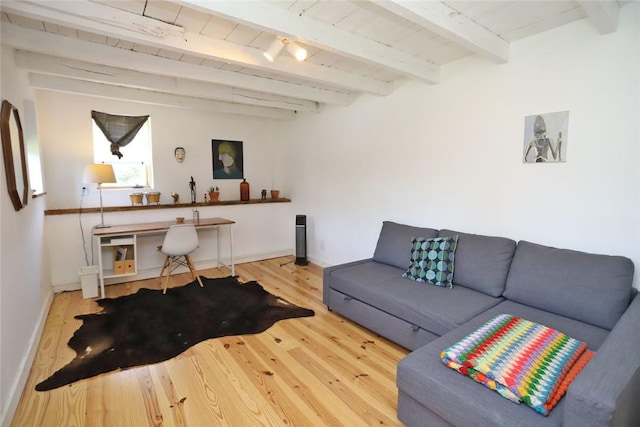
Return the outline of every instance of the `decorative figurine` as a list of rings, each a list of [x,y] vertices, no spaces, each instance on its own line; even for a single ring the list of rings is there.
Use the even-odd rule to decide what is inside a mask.
[[[193,176],[191,176],[191,180],[190,180],[189,184],[191,191],[191,203],[196,203],[196,183],[194,180]]]
[[[261,198],[262,200],[266,200],[266,197],[267,193],[266,189],[263,189],[261,192]]]
[[[207,203],[207,193],[204,193],[204,203]]]
[[[179,194],[177,193],[172,193],[170,194],[173,200],[174,204],[178,204],[179,200]]]

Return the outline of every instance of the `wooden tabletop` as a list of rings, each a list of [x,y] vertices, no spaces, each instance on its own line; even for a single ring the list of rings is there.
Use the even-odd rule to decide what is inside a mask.
[[[106,228],[93,228],[93,236],[102,236],[111,235],[148,233],[167,230],[170,226],[178,224],[176,220],[170,221],[153,222],[129,224],[113,225]],[[197,227],[210,227],[220,225],[227,225],[234,224],[236,221],[218,217],[213,218],[201,218],[194,224],[194,221],[185,219],[184,224],[193,224]]]

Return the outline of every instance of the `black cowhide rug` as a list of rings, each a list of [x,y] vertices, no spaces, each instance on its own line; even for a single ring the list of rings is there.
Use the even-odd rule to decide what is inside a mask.
[[[312,310],[299,307],[267,292],[255,281],[241,283],[234,277],[211,279],[202,277],[203,288],[195,281],[184,286],[168,289],[164,296],[161,290],[140,289],[137,293],[117,298],[107,298],[96,301],[104,309],[94,314],[74,316],[84,322],[67,344],[76,352],[76,357],[67,365],[36,386],[37,391],[51,390],[76,381],[119,369],[160,362],[178,355],[190,347],[207,339],[232,335],[253,334],[265,331],[277,321],[289,318],[313,316]]]

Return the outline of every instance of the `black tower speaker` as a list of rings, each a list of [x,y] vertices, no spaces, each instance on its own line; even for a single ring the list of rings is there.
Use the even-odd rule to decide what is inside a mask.
[[[310,262],[307,259],[307,252],[306,229],[306,215],[296,215],[296,256],[295,265],[306,265]]]

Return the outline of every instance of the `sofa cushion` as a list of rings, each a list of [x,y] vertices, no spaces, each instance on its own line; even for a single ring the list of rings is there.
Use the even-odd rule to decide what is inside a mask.
[[[440,336],[502,301],[502,299],[490,297],[484,294],[461,286],[448,289],[414,282],[401,277],[403,270],[381,263],[372,261],[365,263],[331,271],[330,287],[338,291],[420,327],[436,335]]]
[[[609,332],[601,328],[510,301],[503,301],[460,327],[414,351],[400,361],[398,365],[397,381],[401,397],[408,394],[414,400],[425,406],[453,425],[501,426],[508,427],[515,425],[527,427],[561,426],[563,422],[563,414],[565,402],[564,397],[548,416],[543,416],[527,406],[513,403],[472,380],[445,366],[440,359],[441,352],[466,336],[497,314],[508,313],[551,327],[579,340],[586,342],[590,349],[595,350],[603,343]]]
[[[608,329],[612,328],[630,303],[631,290],[634,267],[630,259],[620,256],[598,255],[564,249],[559,249],[521,241],[517,247],[508,278],[504,295],[508,299]]]
[[[484,293],[494,297],[501,296],[504,290],[510,266],[516,247],[516,241],[506,238],[465,233],[444,229],[439,231],[439,236],[447,236],[458,235],[458,241],[456,250],[455,269],[453,280],[454,285],[458,284]]]
[[[412,242],[410,265],[408,269],[403,273],[402,277],[415,281],[448,288],[452,288],[452,283],[454,272],[455,252],[458,238],[457,234],[456,236],[431,238],[414,238]]]
[[[399,268],[406,269],[409,264],[411,253],[412,241],[414,237],[433,238],[438,236],[438,231],[434,229],[417,227],[397,223],[384,220],[373,257],[373,260]]]

